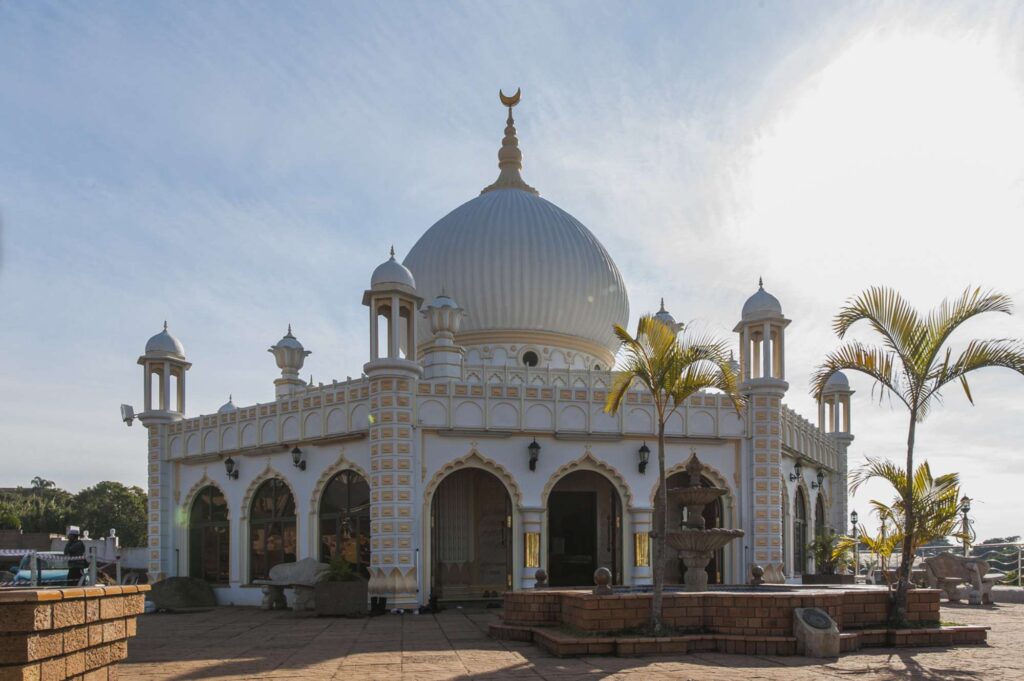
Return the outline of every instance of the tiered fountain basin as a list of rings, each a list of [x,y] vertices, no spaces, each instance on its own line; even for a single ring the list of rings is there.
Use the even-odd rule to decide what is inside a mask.
[[[556,656],[675,654],[694,652],[715,652],[762,655],[796,655],[796,639],[793,631],[794,609],[815,607],[826,611],[840,628],[840,647],[844,653],[867,647],[947,646],[985,643],[988,627],[939,627],[939,590],[919,589],[909,592],[908,615],[909,629],[891,629],[886,626],[889,595],[884,588],[864,587],[827,588],[777,587],[724,587],[702,592],[665,590],[662,619],[669,633],[658,638],[636,634],[649,623],[651,592],[618,592],[599,596],[585,590],[542,589],[505,593],[502,624],[491,625],[490,633],[493,638],[535,642]]]

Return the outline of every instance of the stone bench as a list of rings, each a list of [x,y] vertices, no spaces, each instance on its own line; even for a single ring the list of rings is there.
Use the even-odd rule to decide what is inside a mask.
[[[924,560],[926,578],[930,587],[941,589],[946,595],[949,602],[955,603],[960,601],[958,589],[961,584],[968,584],[968,602],[973,605],[979,605],[985,602],[991,602],[991,587],[1002,578],[989,575],[988,563],[982,559],[959,556],[945,552]]]
[[[306,558],[296,562],[280,564],[271,568],[269,572],[270,580],[253,580],[253,584],[262,585],[263,599],[260,607],[265,610],[286,609],[287,603],[284,590],[290,588],[295,592],[293,608],[295,612],[315,609],[315,585],[324,578],[329,566],[312,558]]]

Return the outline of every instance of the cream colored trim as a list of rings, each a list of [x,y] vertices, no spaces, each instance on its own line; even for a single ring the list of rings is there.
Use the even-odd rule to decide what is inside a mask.
[[[545,331],[506,329],[463,332],[456,336],[456,343],[464,347],[516,345],[541,346],[549,346],[576,351],[593,356],[602,363],[602,370],[612,370],[614,363],[614,352],[599,344],[583,338]],[[544,368],[539,366],[534,369],[539,371]],[[543,363],[543,353],[540,357]]]
[[[631,489],[624,477],[616,468],[605,462],[596,458],[588,449],[581,457],[562,466],[551,475],[544,487],[541,496],[541,506],[546,508],[551,491],[560,479],[578,470],[589,470],[597,473],[609,479],[617,489],[623,504],[623,514],[633,508]]]

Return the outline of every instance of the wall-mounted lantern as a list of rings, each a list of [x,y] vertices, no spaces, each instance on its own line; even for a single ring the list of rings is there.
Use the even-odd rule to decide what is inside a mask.
[[[644,442],[638,451],[639,462],[638,463],[638,469],[640,474],[645,474],[650,455],[650,448]]]
[[[790,475],[789,478],[792,483],[802,478],[802,462],[798,459],[795,464],[793,471]]]
[[[303,457],[303,453],[301,449],[297,446],[291,450],[291,454],[293,462],[293,465],[303,471],[307,470],[306,469],[306,462]]]
[[[532,442],[528,445],[529,459],[529,467],[531,471],[535,471],[537,462],[539,458],[539,454],[541,447],[534,437]]]
[[[239,473],[234,460],[229,456],[224,461],[227,477],[230,479],[238,479]]]
[[[816,478],[816,482],[812,480],[811,487],[813,489],[817,489],[822,487],[824,481],[825,475],[823,470],[819,468],[817,472]]]

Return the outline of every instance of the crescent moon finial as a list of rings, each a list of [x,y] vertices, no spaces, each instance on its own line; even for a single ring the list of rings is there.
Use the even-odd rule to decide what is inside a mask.
[[[502,104],[510,108],[513,107],[519,103],[521,96],[521,88],[518,88],[514,95],[510,96],[506,96],[500,88],[499,93],[499,97]]]

